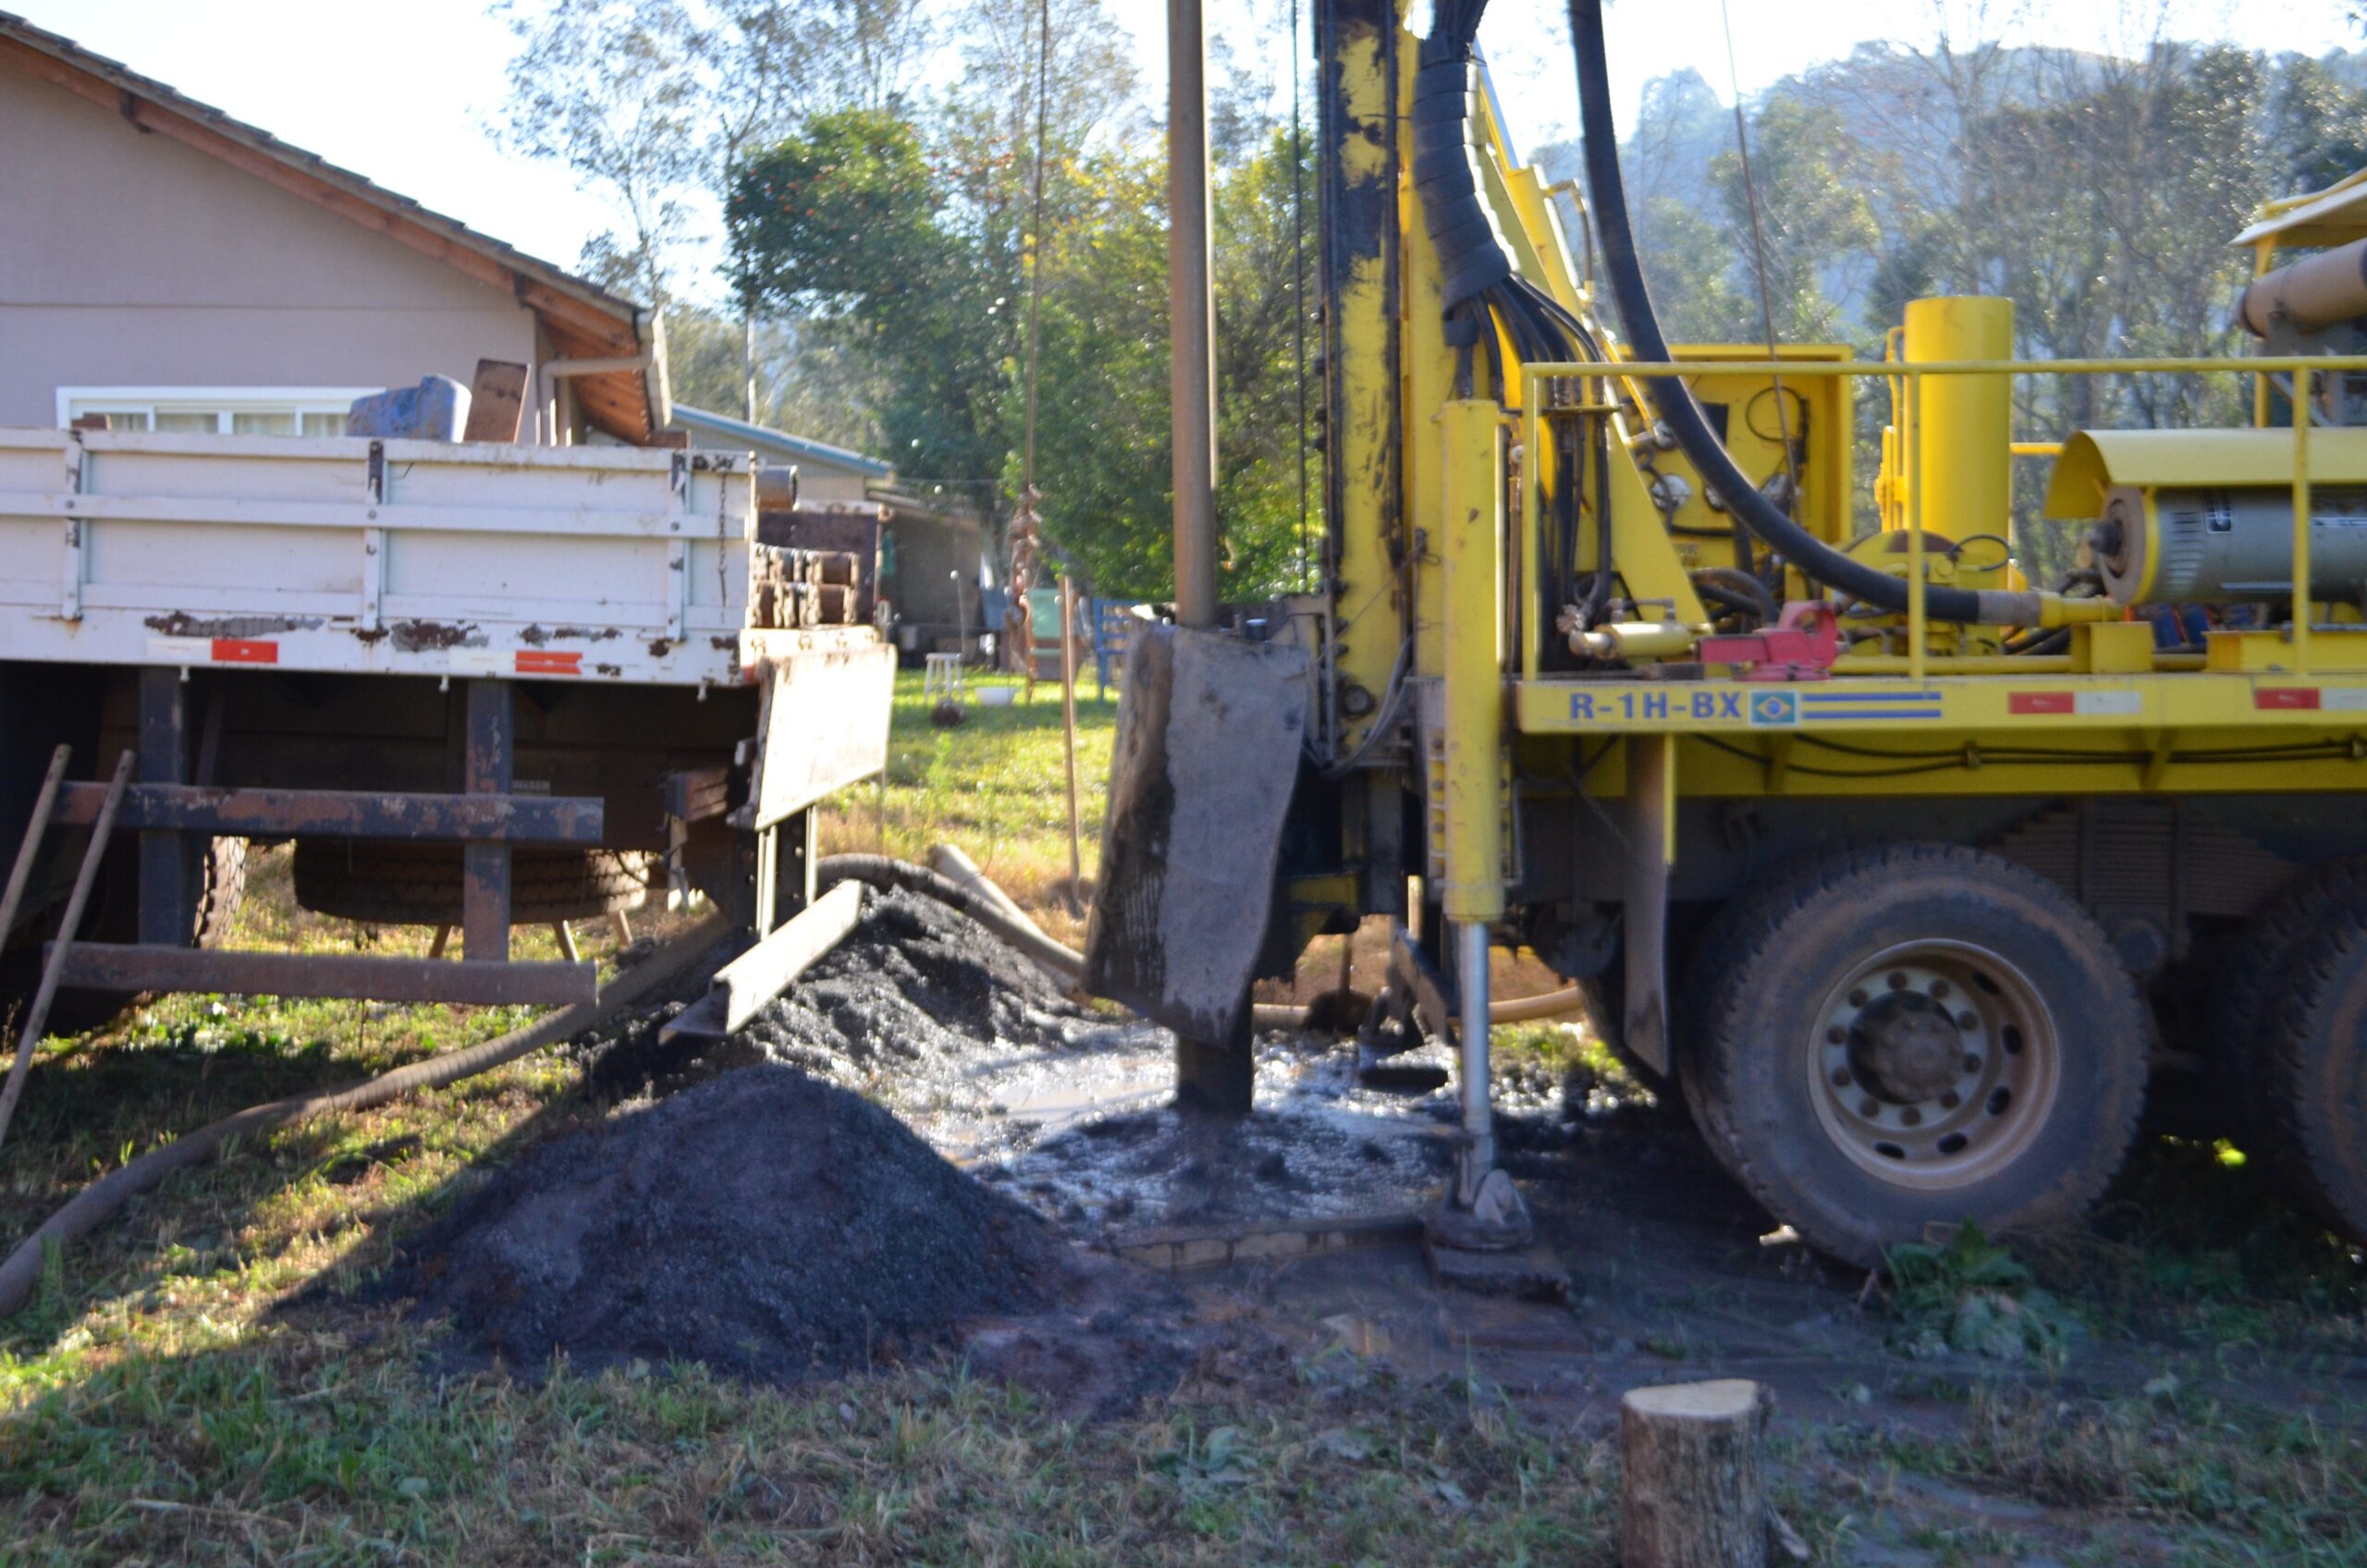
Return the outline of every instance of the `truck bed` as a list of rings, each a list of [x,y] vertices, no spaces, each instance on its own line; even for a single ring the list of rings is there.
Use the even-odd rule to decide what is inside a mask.
[[[17,660],[191,668],[253,664],[337,673],[493,676],[690,686],[742,680],[751,573],[748,536],[755,508],[753,457],[727,452],[0,428],[0,656]]]

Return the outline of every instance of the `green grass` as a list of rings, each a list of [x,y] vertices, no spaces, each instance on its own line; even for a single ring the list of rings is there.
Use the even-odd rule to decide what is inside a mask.
[[[2154,1396],[2082,1398],[2016,1387],[1975,1385],[1962,1430],[1938,1437],[1895,1430],[1841,1429],[1826,1436],[1827,1451],[1856,1472],[1867,1492],[1887,1466],[2093,1517],[2147,1525],[2174,1544],[2168,1562],[2213,1568],[2269,1562],[2313,1568],[2367,1562],[2367,1448],[2355,1427],[2169,1391]],[[2091,1559],[2100,1563],[2126,1560],[2108,1553]]]
[[[942,841],[957,844],[1058,938],[1074,941],[1083,928],[1065,900],[1070,872],[1066,752],[1059,683],[1038,681],[1032,703],[1024,697],[1002,708],[969,702],[963,725],[943,729],[932,724],[916,671],[897,677],[887,769],[878,782],[849,789],[826,809],[821,827],[826,849],[885,853],[925,864],[928,848]],[[1114,687],[1107,699],[1094,697],[1090,680],[1081,680],[1077,704],[1077,779],[1080,858],[1086,884],[1097,872],[1117,700]],[[1022,687],[1016,677],[973,677],[972,692],[987,686]]]

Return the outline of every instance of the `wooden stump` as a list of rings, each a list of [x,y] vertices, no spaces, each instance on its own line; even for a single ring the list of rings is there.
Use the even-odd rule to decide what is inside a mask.
[[[1748,1380],[1728,1379],[1636,1389],[1622,1400],[1621,1447],[1623,1473],[1619,1556],[1624,1568],[1764,1568],[1769,1561],[1768,1520],[1760,1450],[1772,1402],[1760,1385]]]

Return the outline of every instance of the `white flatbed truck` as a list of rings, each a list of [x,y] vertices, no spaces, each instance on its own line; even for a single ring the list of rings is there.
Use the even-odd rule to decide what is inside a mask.
[[[703,892],[759,945],[813,903],[813,806],[883,766],[894,653],[870,626],[852,624],[853,563],[763,544],[753,457],[702,450],[0,428],[0,858],[19,845],[21,897],[0,915],[0,986],[25,992],[49,954],[64,986],[113,994],[177,989],[489,1003],[567,1003],[593,994],[592,964],[511,962],[511,925],[564,922],[630,909],[654,894]],[[293,841],[298,901],[326,913],[460,930],[460,956],[421,959],[210,949],[239,840]],[[125,773],[83,918],[55,940],[121,760]],[[43,788],[63,747],[62,782]]]

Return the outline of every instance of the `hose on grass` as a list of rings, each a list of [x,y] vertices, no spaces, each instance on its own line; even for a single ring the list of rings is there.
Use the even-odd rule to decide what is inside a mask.
[[[0,1319],[14,1316],[31,1299],[40,1281],[45,1255],[53,1246],[61,1252],[113,1218],[132,1198],[154,1188],[169,1176],[208,1160],[236,1139],[274,1130],[325,1114],[369,1109],[419,1090],[442,1087],[487,1072],[546,1046],[566,1040],[680,977],[730,934],[728,921],[715,915],[676,937],[619,975],[592,999],[558,1010],[510,1033],[470,1047],[416,1061],[370,1080],[253,1106],[203,1126],[121,1166],[76,1194],[0,1263]]]

